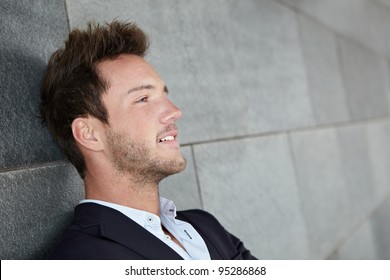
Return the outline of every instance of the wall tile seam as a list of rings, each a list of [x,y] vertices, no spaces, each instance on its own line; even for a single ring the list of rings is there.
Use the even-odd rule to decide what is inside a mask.
[[[295,13],[304,17],[309,20],[314,22],[323,28],[334,34],[334,35],[344,39],[349,42],[359,46],[360,47],[375,54],[390,60],[390,55],[385,55],[387,54],[380,53],[372,49],[368,46],[364,44],[363,44],[352,37],[337,30],[319,20],[311,15],[300,9],[288,3],[283,0],[269,0],[275,2],[291,10]],[[389,18],[390,16],[390,10],[389,12]],[[374,3],[377,4],[377,2]]]
[[[351,98],[347,87],[346,80],[346,69],[343,58],[341,46],[341,40],[342,38],[336,35],[334,35],[336,43],[336,52],[339,67],[340,71],[342,86],[345,93],[345,99],[347,107],[348,118],[350,121],[354,121],[352,115],[352,111]]]
[[[200,145],[217,143],[235,141],[264,137],[277,136],[289,133],[304,132],[314,132],[318,130],[328,129],[332,128],[336,129],[340,129],[357,125],[369,125],[375,123],[390,122],[390,115],[385,115],[387,116],[374,117],[367,119],[361,119],[342,121],[333,123],[329,123],[319,124],[312,126],[300,127],[288,130],[278,131],[273,131],[258,133],[242,135],[231,137],[217,138],[208,140],[200,141],[196,141],[188,143],[181,144],[181,147],[184,147]]]
[[[342,82],[344,90],[346,94],[345,98],[347,102],[348,108],[348,116],[351,121],[359,121],[359,119],[354,120],[352,114],[352,105],[349,91],[347,85],[346,80],[347,80],[346,76],[347,72],[342,52],[341,40],[349,41],[341,37],[336,35],[337,52],[338,60],[341,72],[342,78]],[[363,51],[366,51],[372,55],[378,58],[379,61],[386,63],[387,67],[390,65],[390,61],[386,56],[382,56],[363,46],[358,44],[357,47],[362,48]],[[388,104],[390,103],[389,96],[390,82],[389,84],[390,79],[386,79],[382,81],[385,86],[384,96]],[[382,68],[382,73],[385,77],[388,73]],[[390,109],[387,107],[387,116],[390,116]],[[386,117],[382,116],[378,118]],[[352,41],[348,43],[353,43]]]
[[[306,50],[305,52],[304,43],[302,25],[300,20],[299,17],[301,16],[293,11],[294,16],[297,28],[297,30],[299,38],[299,48],[301,53],[304,66],[304,70],[305,76],[307,95],[309,99],[311,110],[313,113],[314,121],[314,125],[318,125],[319,123],[317,115],[317,109],[315,105],[313,100],[312,89],[312,85],[309,78],[308,71],[308,58]]]
[[[351,233],[342,240],[335,246],[334,250],[327,254],[325,259],[331,259],[333,255],[337,254],[348,242],[351,238],[353,238],[356,233],[363,227],[365,223],[370,221],[370,220],[380,208],[382,205],[386,203],[386,201],[390,199],[390,193],[389,193],[380,201],[379,201],[377,205],[372,207],[371,211],[368,211],[369,213],[361,219],[353,229],[351,229]]]
[[[199,177],[197,164],[196,157],[193,144],[190,147],[191,151],[192,159],[194,167],[195,177],[198,191],[201,207],[201,209],[205,210],[203,197],[201,187],[200,181]]]
[[[311,21],[315,23],[321,27],[334,34],[335,35],[342,37],[346,37],[358,44],[360,44],[361,43],[355,41],[354,38],[352,38],[342,33],[328,25],[319,20],[315,17],[293,5],[288,3],[288,0],[271,0],[291,10],[295,13],[305,18],[310,21]]]
[[[361,43],[352,38],[341,33],[332,31],[334,35],[338,38],[340,38],[354,45],[355,45],[363,50],[368,52],[379,58],[380,58],[380,60],[388,61],[390,58],[390,56],[387,55],[376,51],[372,49],[368,46]]]
[[[69,11],[68,7],[67,0],[63,0],[65,10],[66,16],[67,25],[68,29],[68,33],[71,29],[70,24]]]
[[[294,147],[291,132],[288,132],[286,136],[287,138],[289,154],[292,162],[294,173],[295,180],[297,189],[297,193],[299,201],[299,212],[302,218],[303,223],[305,228],[305,237],[308,245],[307,245],[310,256],[309,254],[308,258],[312,258],[314,254],[312,250],[311,249],[310,242],[310,238],[308,228],[308,222],[304,213],[303,207],[301,199],[301,190],[303,189],[298,170],[298,166],[294,151]]]
[[[14,166],[12,167],[0,169],[0,177],[2,174],[9,173],[15,173],[23,171],[31,170],[35,170],[39,169],[55,167],[62,166],[66,166],[70,164],[69,162],[64,160],[60,160],[60,161],[47,162],[43,163],[27,165]]]

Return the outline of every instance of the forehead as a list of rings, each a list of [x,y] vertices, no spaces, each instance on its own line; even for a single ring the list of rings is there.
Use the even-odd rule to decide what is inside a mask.
[[[134,55],[121,55],[113,59],[105,60],[97,64],[97,68],[101,77],[110,83],[110,87],[133,86],[139,85],[145,82],[152,83],[160,83],[161,79],[155,70],[144,58]]]

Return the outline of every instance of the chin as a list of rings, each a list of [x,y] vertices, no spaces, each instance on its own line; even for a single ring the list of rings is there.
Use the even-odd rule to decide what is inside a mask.
[[[181,159],[174,162],[176,163],[172,164],[173,174],[182,172],[185,169],[186,165],[186,161],[182,156]]]
[[[178,159],[173,161],[167,162],[165,166],[167,167],[166,170],[166,172],[167,176],[182,172],[185,169],[186,165],[186,159],[182,157],[181,157]]]
[[[170,176],[181,172],[185,169],[186,165],[186,161],[184,158],[182,161],[178,161],[167,163],[164,168],[160,168],[162,167],[153,170],[152,175],[156,180],[155,180],[157,184],[166,178]]]

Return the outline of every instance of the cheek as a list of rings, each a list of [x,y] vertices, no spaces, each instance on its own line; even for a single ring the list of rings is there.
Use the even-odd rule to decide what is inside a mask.
[[[161,104],[157,103],[149,103],[148,105],[138,108],[136,109],[138,110],[133,110],[129,116],[129,120],[134,123],[137,127],[154,127],[157,125],[159,118],[160,111],[162,107]]]
[[[128,121],[129,125],[134,129],[139,130],[146,130],[153,126],[154,120],[153,116],[149,110],[143,110],[139,112],[137,112],[135,113],[130,115]]]
[[[124,110],[121,112],[116,112],[112,115],[113,117],[110,123],[111,123],[114,130],[118,132],[127,134],[131,138],[135,140],[144,141],[142,142],[149,141],[156,141],[156,139],[159,127],[158,126],[158,116],[159,108],[158,104],[149,104],[149,106],[145,106],[131,110]]]
[[[135,115],[130,119],[128,121],[126,125],[127,129],[131,135],[142,141],[153,141],[153,143],[156,139],[157,133],[156,123],[155,118],[146,112],[144,111],[142,115]]]

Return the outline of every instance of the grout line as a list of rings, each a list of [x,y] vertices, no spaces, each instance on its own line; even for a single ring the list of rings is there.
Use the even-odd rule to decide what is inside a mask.
[[[295,180],[297,189],[297,193],[299,201],[299,206],[298,204],[300,214],[302,219],[305,226],[305,235],[309,252],[310,257],[313,253],[311,247],[310,236],[308,232],[308,222],[306,218],[304,206],[302,200],[303,200],[301,195],[302,189],[302,182],[301,178],[299,175],[298,167],[301,166],[297,164],[297,162],[292,136],[290,132],[288,132],[286,136],[287,138],[288,146],[291,159],[295,176]]]
[[[195,145],[210,144],[222,142],[227,141],[233,141],[247,139],[262,137],[273,136],[289,133],[302,132],[306,132],[315,131],[321,129],[334,128],[338,129],[355,125],[367,125],[378,122],[390,121],[390,116],[382,116],[380,117],[374,117],[369,119],[347,120],[334,123],[317,124],[313,124],[312,126],[303,127],[299,128],[294,128],[290,130],[285,130],[264,132],[242,135],[227,137],[218,138],[207,140],[194,141],[192,142],[181,144],[182,147],[185,147]]]
[[[62,165],[65,165],[69,162],[65,160],[59,160],[57,161],[49,162],[34,164],[26,165],[16,166],[5,168],[0,169],[0,174],[10,172],[14,172],[31,169],[36,169],[50,167],[54,167]]]
[[[202,209],[205,210],[204,207],[204,203],[202,194],[201,189],[199,177],[198,172],[195,156],[194,148],[192,144],[190,147],[191,149],[192,159],[194,167],[195,176],[197,185],[198,186],[198,190],[201,206]]]
[[[209,144],[222,142],[227,141],[233,141],[245,139],[250,138],[256,138],[262,136],[267,136],[284,134],[287,131],[275,131],[271,132],[268,132],[252,134],[241,135],[235,136],[218,138],[207,140],[194,141],[194,142],[187,143],[180,145],[183,147],[196,145]]]
[[[390,199],[390,193],[388,193],[383,199],[379,201],[377,205],[375,205],[367,215],[363,217],[351,231],[351,233],[346,237],[342,240],[336,244],[335,248],[325,257],[325,259],[329,259],[336,254],[347,244],[349,240],[355,236],[355,235],[361,228],[364,224],[370,221],[370,219],[379,209],[386,201]]]
[[[307,49],[305,46],[305,42],[304,35],[303,26],[302,22],[298,13],[294,13],[294,16],[296,24],[297,31],[299,39],[299,47],[302,57],[303,66],[305,74],[306,86],[306,91],[310,104],[313,117],[315,123],[317,122],[318,117],[317,106],[315,106],[313,98],[314,98],[312,89],[312,85],[311,80],[309,77],[309,71],[308,67],[309,61]]]
[[[64,2],[65,9],[67,22],[68,28],[68,32],[71,30],[69,17],[69,13],[68,9],[67,0],[63,0]]]
[[[342,45],[341,38],[338,36],[333,36],[335,37],[336,49],[337,60],[340,72],[342,85],[344,92],[344,98],[346,103],[347,115],[348,113],[347,117],[350,121],[351,120],[353,119],[352,112],[351,97],[350,92],[347,81],[346,71],[346,67],[343,54],[342,51]]]

